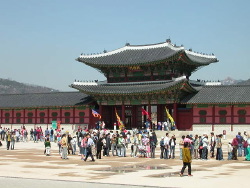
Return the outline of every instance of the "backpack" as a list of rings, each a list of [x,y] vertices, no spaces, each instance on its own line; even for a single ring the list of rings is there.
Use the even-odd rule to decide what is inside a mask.
[[[160,146],[162,147],[166,146],[164,144],[164,141],[162,139],[160,142]]]
[[[203,139],[201,139],[199,143],[199,146],[203,146]]]

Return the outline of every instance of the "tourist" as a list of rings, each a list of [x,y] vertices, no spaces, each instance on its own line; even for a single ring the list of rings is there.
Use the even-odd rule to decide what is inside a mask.
[[[221,141],[222,137],[222,134],[218,135],[218,137],[216,143],[217,152],[216,155],[216,160],[223,160],[222,144],[222,139]]]
[[[49,156],[50,154],[51,144],[49,138],[46,138],[46,141],[44,142],[45,148],[45,152],[46,156]]]
[[[96,156],[97,159],[101,159],[101,153],[103,146],[103,140],[102,142],[103,138],[99,138],[97,142],[97,148],[96,146],[97,151]]]
[[[232,154],[232,160],[238,160],[237,157],[238,142],[237,135],[236,136],[233,140],[231,144],[232,144],[233,149]]]
[[[30,141],[34,141],[34,132],[32,128],[31,127],[30,134]]]
[[[151,143],[147,142],[146,147],[146,157],[149,158],[150,158],[150,144]]]
[[[160,146],[161,153],[160,154],[160,159],[163,159],[165,155],[165,148],[164,141],[164,137],[161,137]]]
[[[87,145],[88,139],[87,141],[88,137],[87,139],[86,135],[82,135],[81,144],[80,150],[81,156],[81,160],[85,160],[84,159],[87,154]]]
[[[74,136],[71,140],[70,142],[72,150],[72,155],[75,155],[76,151],[76,142],[77,144],[76,136]]]
[[[173,135],[170,140],[169,143],[170,151],[169,158],[170,158],[174,159],[175,157],[175,150],[176,140],[175,135]]]
[[[248,132],[247,137],[247,142],[248,146],[247,147],[245,160],[250,161],[250,135]]]
[[[241,132],[238,132],[238,135],[236,136],[238,141],[238,157],[242,157],[243,143],[243,137],[241,136]]]
[[[94,160],[95,162],[92,152],[92,147],[94,146],[94,142],[89,133],[86,134],[87,140],[87,153],[84,160],[86,163],[87,158],[90,156],[93,162]]]
[[[7,149],[8,150],[9,150],[11,139],[11,134],[9,130],[6,135]]]
[[[157,137],[155,133],[156,132],[152,132],[152,133],[149,139],[150,145],[150,150],[151,156],[150,154],[151,158],[155,158],[155,150],[158,140],[157,142]]]
[[[67,151],[68,147],[68,144],[66,136],[66,134],[63,134],[62,137],[61,141],[62,153],[62,159],[68,159],[67,157],[68,149]]]
[[[180,156],[180,160],[182,160],[182,152],[184,145],[184,141],[185,137],[184,134],[180,140],[179,144]]]
[[[14,130],[11,134],[11,140],[10,147],[11,145],[11,150],[14,150],[15,142],[15,135]]]
[[[116,150],[117,142],[117,138],[116,134],[113,134],[111,138],[111,148],[112,156],[117,156],[117,148]]]
[[[190,151],[188,145],[189,147],[189,144],[185,142],[184,144],[183,153],[182,152],[183,156],[183,166],[181,170],[180,175],[182,177],[185,169],[188,165],[188,176],[192,176],[191,171],[191,156]]]
[[[54,142],[54,131],[52,127],[51,126],[49,133],[50,137],[50,141],[53,142]]]
[[[202,151],[202,160],[207,160],[208,150],[207,146],[208,148],[208,138],[207,134],[203,134],[202,140],[201,140],[203,148]]]
[[[210,146],[210,152],[211,156],[209,157],[214,158],[214,153],[216,141],[215,142],[215,137],[213,132],[211,132]]]
[[[166,133],[166,135],[164,139],[164,147],[165,145],[164,152],[164,159],[168,159],[169,155],[168,157],[169,153],[169,140],[168,133]]]
[[[132,157],[137,157],[138,148],[139,144],[139,140],[138,137],[139,133],[135,133],[137,134],[134,134],[133,139],[133,152]]]
[[[230,141],[228,144],[228,160],[232,160],[232,151],[233,149]]]
[[[109,156],[110,148],[111,148],[111,144],[110,133],[108,133],[106,137],[106,156]]]
[[[194,159],[198,159],[198,155],[199,145],[199,139],[198,135],[195,135],[194,144]]]

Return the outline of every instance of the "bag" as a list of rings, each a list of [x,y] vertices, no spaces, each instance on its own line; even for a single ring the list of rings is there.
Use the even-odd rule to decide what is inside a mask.
[[[0,140],[0,146],[2,146],[2,142]]]
[[[248,147],[248,145],[247,141],[244,141],[243,143],[243,147],[246,148]]]

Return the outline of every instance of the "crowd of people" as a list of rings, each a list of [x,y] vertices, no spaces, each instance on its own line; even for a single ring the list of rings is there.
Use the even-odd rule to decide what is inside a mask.
[[[170,136],[167,132],[164,138],[163,136],[158,143],[157,137],[155,131],[148,129],[144,130],[136,129],[129,131],[125,129],[121,131],[114,131],[106,129],[96,129],[88,130],[87,127],[78,129],[73,136],[63,129],[65,128],[57,129],[47,128],[43,131],[41,127],[39,127],[32,129],[28,132],[24,125],[21,128],[12,130],[0,127],[0,140],[6,140],[6,144],[7,150],[12,149],[13,151],[16,142],[26,142],[29,140],[35,142],[44,142],[45,149],[44,152],[48,157],[50,154],[51,142],[56,142],[58,145],[60,155],[62,159],[68,159],[68,154],[76,155],[77,151],[82,160],[86,161],[89,155],[94,162],[94,155],[96,159],[100,159],[104,156],[112,156],[125,157],[129,156],[134,157],[140,157],[155,158],[155,150],[158,144],[159,145],[160,151],[160,159],[176,159],[176,145],[179,145],[180,160],[183,160],[183,152],[186,144],[189,149],[191,159],[195,159],[208,160],[209,157],[218,160],[224,160],[222,146],[226,142],[223,142],[222,134],[215,135],[212,131],[209,137],[206,133],[201,136],[197,135],[187,135],[177,139],[181,141],[177,142],[175,134]],[[250,141],[249,136],[245,130],[242,136],[240,131],[233,140],[227,144],[228,160],[236,160],[240,157],[245,156],[246,160],[250,160]]]

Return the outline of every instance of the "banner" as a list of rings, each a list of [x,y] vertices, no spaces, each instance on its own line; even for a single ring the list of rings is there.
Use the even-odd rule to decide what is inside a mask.
[[[121,130],[123,130],[121,129],[125,127],[123,123],[120,118],[120,117],[117,112],[116,108],[115,107],[115,112],[118,124],[119,129]]]
[[[174,119],[173,118],[169,113],[168,109],[165,107],[167,116],[170,121],[171,121],[172,125],[175,125]]]
[[[142,115],[146,115],[148,120],[152,121],[151,120],[151,117],[149,113],[143,108],[142,109]]]
[[[97,118],[101,119],[101,115],[96,111],[92,109],[92,115],[95,117],[99,117]]]

